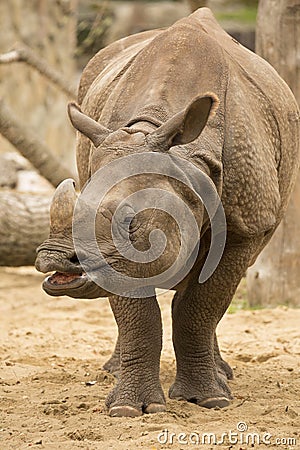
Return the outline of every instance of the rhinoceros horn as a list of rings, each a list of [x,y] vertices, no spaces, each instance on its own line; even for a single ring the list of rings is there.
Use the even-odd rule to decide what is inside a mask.
[[[75,129],[79,131],[90,139],[97,148],[103,141],[112,131],[103,126],[99,123],[82,112],[79,106],[74,102],[68,103],[68,112],[70,120]]]
[[[66,179],[60,183],[55,192],[50,208],[50,234],[55,234],[72,227],[72,222],[74,209],[77,198],[77,195],[75,189],[75,181],[72,179]]]

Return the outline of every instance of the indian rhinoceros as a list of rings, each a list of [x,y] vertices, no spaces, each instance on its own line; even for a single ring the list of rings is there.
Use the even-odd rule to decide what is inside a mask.
[[[96,240],[108,263],[121,275],[143,279],[156,274],[170,265],[180,246],[180,233],[171,216],[154,206],[125,217],[130,242],[142,253],[149,250],[150,230],[163,229],[167,244],[157,260],[148,264],[128,260],[114,248],[111,233],[113,217],[119,201],[137,191],[154,187],[181,199],[194,214],[199,231],[200,241],[192,267],[172,288],[176,291],[172,304],[173,338],[177,369],[175,381],[169,391],[170,398],[186,400],[206,408],[227,406],[232,398],[227,382],[232,376],[232,370],[220,355],[215,330],[226,310],[242,277],[271,237],[283,216],[299,168],[299,111],[294,97],[286,84],[268,63],[241,45],[222,30],[209,9],[202,8],[166,29],[144,32],[119,40],[96,54],[84,69],[79,88],[78,104],[69,104],[69,116],[74,127],[78,130],[77,161],[81,191],[90,184],[91,176],[100,170],[129,156],[133,159],[155,155],[162,160],[167,176],[160,175],[160,159],[154,159],[153,173],[131,176],[107,192],[96,217]],[[104,288],[84,271],[80,262],[85,257],[94,263],[92,270],[102,272],[92,245],[84,242],[78,256],[72,238],[72,218],[77,197],[72,180],[66,180],[56,191],[51,207],[51,229],[49,238],[39,247],[36,266],[42,272],[57,271],[45,280],[43,286],[48,294],[83,298],[108,297],[118,326],[119,338],[113,355],[104,367],[112,372],[118,372],[117,384],[106,400],[110,416],[136,416],[165,410],[165,399],[159,378],[160,357],[162,342],[162,323],[154,289],[146,296],[131,296],[128,287],[121,294]],[[195,191],[195,171],[188,169],[184,174],[191,189],[172,177],[168,171],[183,171],[178,165],[179,159],[210,179],[222,202],[227,224],[226,244],[219,264],[205,282],[199,282],[199,276],[209,250],[211,237],[211,222]],[[79,221],[85,222],[84,201]],[[111,167],[122,168],[121,163]]]

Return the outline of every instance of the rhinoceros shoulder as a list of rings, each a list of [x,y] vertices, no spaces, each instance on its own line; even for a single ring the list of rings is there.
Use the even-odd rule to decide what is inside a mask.
[[[98,75],[113,61],[115,57],[123,53],[125,53],[129,57],[137,53],[146,43],[150,41],[163,30],[151,30],[132,35],[124,38],[112,43],[106,47],[97,52],[94,56],[88,63],[84,69],[81,77],[78,92],[78,103],[81,104],[89,88]]]

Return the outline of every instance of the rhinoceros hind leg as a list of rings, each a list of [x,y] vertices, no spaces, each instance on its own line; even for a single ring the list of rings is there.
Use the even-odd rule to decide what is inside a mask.
[[[233,371],[229,364],[224,360],[222,359],[217,361],[216,360],[217,368],[217,369],[220,375],[224,377],[228,380],[232,380],[234,377]]]
[[[103,365],[103,369],[108,372],[117,377],[120,369],[120,350],[119,337],[118,337],[114,351],[112,355],[108,361]]]
[[[215,332],[214,339],[214,359],[217,366],[217,369],[220,375],[224,377],[229,380],[232,380],[234,376],[233,371],[229,364],[222,358],[219,347],[217,337]]]

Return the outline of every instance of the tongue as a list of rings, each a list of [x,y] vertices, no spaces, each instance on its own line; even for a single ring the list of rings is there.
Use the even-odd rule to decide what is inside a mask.
[[[50,278],[51,283],[58,284],[65,284],[69,283],[74,280],[79,278],[83,275],[82,274],[64,273],[59,272],[55,272]]]

